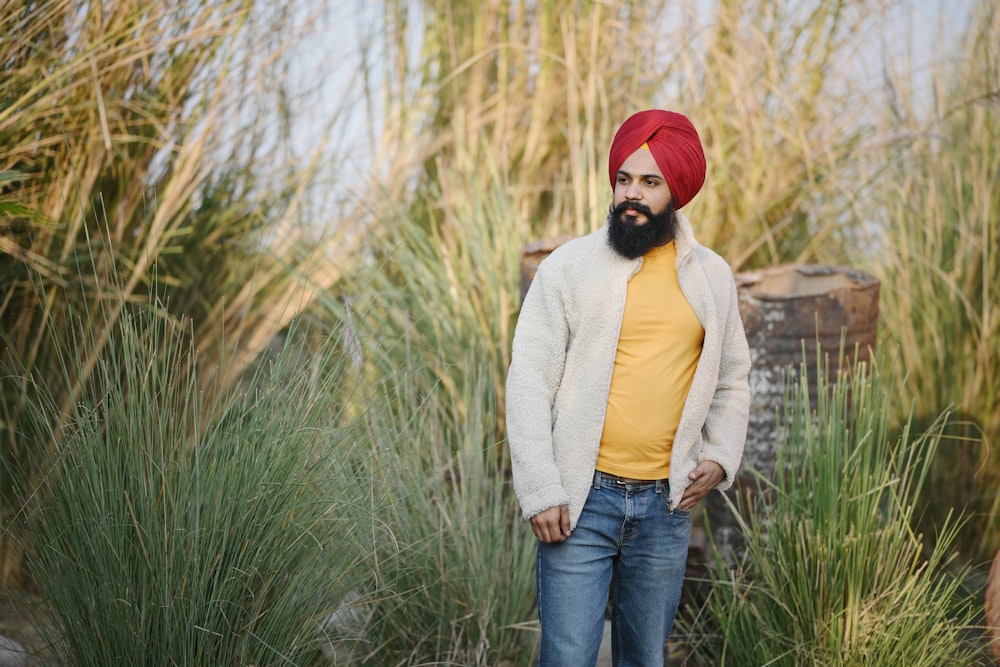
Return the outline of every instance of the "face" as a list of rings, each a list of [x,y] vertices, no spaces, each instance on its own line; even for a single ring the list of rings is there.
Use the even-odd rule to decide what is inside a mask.
[[[623,210],[623,217],[632,224],[641,225],[646,224],[651,216],[663,212],[671,200],[670,190],[651,152],[641,147],[628,157],[618,170],[613,195],[613,208],[617,208],[626,202],[637,205],[633,208],[628,207]]]
[[[625,161],[618,173],[611,209],[608,216],[609,230],[609,244],[622,256],[631,259],[644,255],[654,247],[666,244],[674,238],[676,223],[672,198],[665,180],[648,150],[640,149]]]

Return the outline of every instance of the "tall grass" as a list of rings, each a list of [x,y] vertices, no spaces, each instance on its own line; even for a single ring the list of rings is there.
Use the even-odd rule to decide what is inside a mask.
[[[1000,237],[997,226],[1000,201],[1000,14],[995,3],[982,2],[972,16],[958,56],[933,73],[929,104],[921,104],[928,92],[913,89],[905,77],[892,78],[892,103],[885,121],[888,137],[887,162],[876,184],[877,212],[886,218],[873,244],[879,251],[872,271],[882,279],[882,311],[886,340],[898,345],[902,401],[914,400],[917,420],[924,424],[948,407],[954,411],[928,486],[928,516],[940,521],[946,508],[957,507],[970,512],[969,528],[960,539],[967,557],[987,563],[1000,547],[1000,358],[1000,315],[996,291],[1000,280]]]
[[[553,0],[537,3],[472,3],[449,0],[423,0],[417,3],[389,0],[375,28],[381,39],[371,41],[368,62],[373,108],[384,109],[385,121],[379,141],[382,156],[392,164],[385,173],[413,175],[411,202],[436,208],[450,181],[461,186],[470,174],[481,189],[492,186],[491,164],[503,174],[518,217],[531,223],[532,234],[584,233],[603,223],[609,196],[606,172],[606,150],[614,129],[628,111],[645,106],[663,80],[662,72],[644,63],[662,61],[662,8],[654,4],[623,1],[597,3],[578,0]]]
[[[888,4],[882,1],[797,3],[784,0],[741,0],[716,3],[707,22],[702,2],[673,3],[669,8],[625,1],[606,3],[572,2],[470,4],[436,0],[417,3],[387,3],[383,24],[386,45],[373,50],[371,80],[384,84],[386,121],[381,141],[397,159],[388,173],[420,167],[415,179],[417,199],[435,202],[435,185],[456,172],[478,173],[489,182],[481,159],[488,157],[506,176],[520,216],[531,221],[534,235],[589,232],[603,223],[610,194],[606,181],[607,151],[614,129],[633,111],[659,105],[689,113],[705,139],[709,168],[705,190],[690,207],[701,238],[740,267],[844,257],[846,237],[836,208],[856,197],[857,184],[845,178],[861,140],[868,91],[845,83],[859,33],[875,30]],[[380,74],[379,61],[391,66],[391,73]]]
[[[133,0],[111,3],[59,0],[41,3],[11,0],[0,13],[0,201],[0,363],[18,372],[0,377],[0,528],[0,586],[22,583],[14,513],[24,500],[12,495],[33,458],[31,448],[48,446],[40,437],[25,437],[19,422],[31,391],[22,378],[45,377],[50,388],[61,387],[60,407],[67,411],[78,401],[110,340],[103,330],[127,304],[145,304],[169,320],[188,323],[204,366],[200,376],[208,386],[226,387],[267,348],[272,338],[312,301],[313,290],[333,284],[345,266],[322,262],[314,247],[317,234],[300,226],[303,204],[320,149],[300,166],[285,159],[281,109],[297,99],[282,78],[288,43],[300,33],[293,11],[247,0],[184,0],[172,3]],[[89,347],[79,351],[82,363],[63,370],[58,365],[60,350],[76,343],[60,336],[73,314],[103,311],[104,318],[83,319]],[[225,370],[225,377],[209,378],[208,369]],[[337,250],[345,257],[352,245],[346,240]]]
[[[493,665],[507,659],[523,665],[533,649],[533,536],[519,517],[506,469],[508,457],[502,440],[501,389],[507,361],[509,331],[517,296],[518,231],[528,226],[513,213],[510,194],[497,182],[488,190],[479,189],[472,174],[463,189],[444,192],[439,200],[453,203],[416,224],[404,212],[384,211],[379,223],[392,244],[372,247],[364,269],[341,284],[341,299],[327,302],[335,320],[349,323],[345,345],[352,350],[359,395],[367,396],[363,404],[379,407],[359,415],[371,435],[377,482],[392,490],[392,501],[381,518],[401,546],[380,560],[380,575],[394,593],[376,606],[371,659],[375,664],[411,664],[442,659],[470,665]]]
[[[368,588],[375,508],[380,501],[366,476],[351,467],[360,439],[347,428],[338,398],[343,371],[332,352],[305,360],[289,346],[255,371],[242,389],[210,394],[199,381],[196,354],[186,334],[150,313],[126,307],[108,332],[109,343],[78,403],[50,439],[56,444],[38,468],[46,471],[25,509],[32,526],[31,573],[54,616],[41,622],[59,664],[90,665],[127,664],[219,665],[312,664],[320,654],[322,619],[344,605],[362,604]],[[39,428],[55,423],[61,413],[56,400],[38,405]],[[82,361],[69,350],[60,359],[70,375]],[[362,637],[363,624],[345,629]]]
[[[974,641],[978,601],[964,591],[962,578],[968,567],[956,564],[953,548],[963,521],[953,515],[937,526],[935,536],[918,533],[918,499],[928,480],[947,416],[942,416],[927,432],[915,432],[908,421],[900,432],[891,419],[892,383],[875,369],[856,367],[850,378],[832,384],[819,361],[814,400],[805,369],[790,386],[780,423],[775,481],[765,483],[755,507],[739,507],[747,550],[743,562],[729,571],[721,560],[716,564],[704,613],[687,630],[692,633],[711,626],[716,635],[694,640],[699,656],[716,665],[990,665],[982,644]]]
[[[439,663],[470,665],[527,664],[535,646],[533,565],[535,552],[534,539],[519,518],[505,466],[505,458],[495,438],[496,400],[492,395],[490,371],[470,356],[456,360],[468,410],[461,415],[452,407],[450,392],[423,393],[417,385],[420,375],[410,366],[384,381],[381,409],[367,411],[365,419],[374,437],[373,459],[377,462],[376,483],[390,491],[380,519],[399,542],[398,548],[379,557],[378,577],[392,594],[383,596],[374,604],[371,649],[364,664],[401,665]]]
[[[701,13],[689,9],[676,31],[677,48],[666,89],[677,93],[659,92],[658,98],[689,111],[703,135],[708,165],[705,189],[688,208],[700,240],[724,255],[737,271],[791,262],[852,262],[851,231],[845,216],[862,186],[854,177],[854,166],[865,139],[866,115],[873,100],[872,91],[852,78],[851,68],[867,36],[884,30],[882,17],[896,2],[825,0],[725,0],[710,4],[712,15],[706,23]]]

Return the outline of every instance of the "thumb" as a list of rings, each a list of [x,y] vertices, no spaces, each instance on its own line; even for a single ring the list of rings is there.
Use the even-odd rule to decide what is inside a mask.
[[[568,506],[562,505],[560,509],[560,524],[562,532],[566,536],[570,536],[570,522],[569,515]]]

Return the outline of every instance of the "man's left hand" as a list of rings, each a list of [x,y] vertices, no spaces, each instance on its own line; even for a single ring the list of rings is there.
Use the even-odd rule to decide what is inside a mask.
[[[725,475],[724,469],[717,463],[713,461],[702,461],[689,475],[690,483],[686,489],[678,506],[681,510],[692,510],[696,503],[704,497],[724,479]]]

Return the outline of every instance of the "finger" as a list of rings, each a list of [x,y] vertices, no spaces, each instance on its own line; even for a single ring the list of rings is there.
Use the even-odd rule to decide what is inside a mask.
[[[536,539],[543,542],[546,541],[543,537],[544,535],[542,528],[536,522],[532,521],[531,523],[531,527]]]
[[[540,541],[547,543],[551,541],[550,535],[550,531],[548,523],[543,517],[534,517],[532,520],[532,527],[536,537]]]
[[[570,533],[570,522],[568,506],[563,505],[560,509],[560,523],[561,535],[564,537],[569,537]]]
[[[689,510],[693,509],[704,496],[695,494],[685,494],[678,505],[679,509]]]
[[[711,490],[711,486],[705,484],[700,481],[694,482],[685,489],[680,502],[678,506],[684,509],[690,509],[699,501]]]
[[[542,537],[540,537],[540,541],[547,543],[557,543],[562,541],[566,538],[562,533],[559,524],[546,524],[545,528],[544,528]]]
[[[540,541],[547,543],[558,542],[565,538],[562,533],[561,520],[561,510],[555,508],[534,516],[531,520],[533,532]]]

